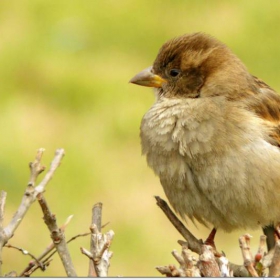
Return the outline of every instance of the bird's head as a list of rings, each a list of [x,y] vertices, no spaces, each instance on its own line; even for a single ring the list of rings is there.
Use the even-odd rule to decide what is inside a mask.
[[[157,88],[157,92],[158,96],[171,97],[179,97],[194,98],[210,96],[225,95],[229,98],[235,98],[236,93],[247,89],[251,76],[247,71],[243,63],[232,53],[228,47],[216,39],[208,35],[201,33],[194,33],[181,36],[166,42],[161,48],[152,66],[142,71],[132,78],[129,82],[140,85]]]

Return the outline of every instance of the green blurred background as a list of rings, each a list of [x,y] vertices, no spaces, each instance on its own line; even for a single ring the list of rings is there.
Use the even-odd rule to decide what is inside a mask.
[[[128,84],[129,79],[142,69],[152,64],[159,48],[167,39],[186,33],[200,31],[212,34],[228,45],[244,62],[251,73],[263,79],[276,90],[280,91],[280,35],[280,1],[250,0],[223,1],[213,0],[188,1],[130,0],[52,0],[0,0],[0,83],[1,87],[0,120],[1,137],[0,178],[1,188],[8,192],[5,219],[6,224],[17,209],[29,177],[28,162],[33,159],[39,146],[46,149],[43,161],[48,166],[57,147],[64,147],[67,154],[44,194],[60,225],[71,214],[75,215],[66,232],[66,238],[89,230],[92,205],[99,201],[103,202],[103,223],[111,222],[104,230],[113,229],[116,233],[111,249],[114,253],[111,263],[110,276],[159,276],[154,266],[176,263],[170,253],[174,249],[180,250],[177,240],[182,239],[155,204],[154,195],[165,197],[158,180],[146,165],[145,158],[141,156],[139,129],[141,118],[154,101],[152,90]],[[38,256],[50,242],[48,230],[43,222],[40,207],[34,203],[10,243],[23,248]],[[238,244],[238,236],[246,231],[230,233],[218,232],[216,242],[219,249],[225,251],[230,260],[239,263],[243,262]],[[88,259],[80,254],[79,246],[89,248],[89,238],[85,237],[72,242],[69,246],[78,275],[87,276]],[[20,273],[30,259],[11,249],[4,249],[4,260],[3,271],[7,272],[13,269]],[[45,273],[37,271],[36,276],[66,276],[57,255]],[[194,227],[190,221],[189,225],[197,237],[205,239],[209,231],[201,226]],[[248,231],[254,236],[252,246],[255,253],[261,231]]]

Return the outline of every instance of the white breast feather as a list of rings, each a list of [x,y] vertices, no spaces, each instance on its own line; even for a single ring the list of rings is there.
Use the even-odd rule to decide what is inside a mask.
[[[266,225],[280,217],[280,207],[268,205],[268,201],[275,201],[280,199],[280,150],[266,141],[268,131],[258,118],[238,105],[228,104],[223,97],[212,98],[190,99],[164,99],[158,100],[142,119],[141,129],[142,151],[147,157],[148,164],[160,178],[164,189],[169,200],[177,212],[205,223],[209,223],[229,231],[235,228],[253,228],[261,224]]]

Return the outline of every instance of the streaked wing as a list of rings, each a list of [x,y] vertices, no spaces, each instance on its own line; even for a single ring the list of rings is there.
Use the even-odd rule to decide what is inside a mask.
[[[246,103],[250,110],[254,111],[258,116],[262,118],[271,129],[270,136],[271,140],[270,143],[279,147],[280,147],[280,95],[276,92],[269,86],[266,83],[254,76],[253,77],[255,82],[255,86],[256,90],[254,90],[254,95],[251,96]]]

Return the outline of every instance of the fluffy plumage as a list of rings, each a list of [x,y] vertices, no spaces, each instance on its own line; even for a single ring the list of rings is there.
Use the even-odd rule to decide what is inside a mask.
[[[280,221],[280,208],[278,204],[280,199],[280,98],[277,93],[262,81],[250,74],[243,63],[235,56],[227,46],[210,36],[200,33],[186,35],[170,40],[163,45],[152,67],[145,70],[134,77],[131,82],[141,85],[155,87],[156,100],[154,104],[144,116],[141,125],[141,139],[143,155],[146,155],[148,164],[159,178],[172,207],[183,217],[188,216],[190,219],[228,231],[239,228],[255,228],[260,225],[264,226]]]

